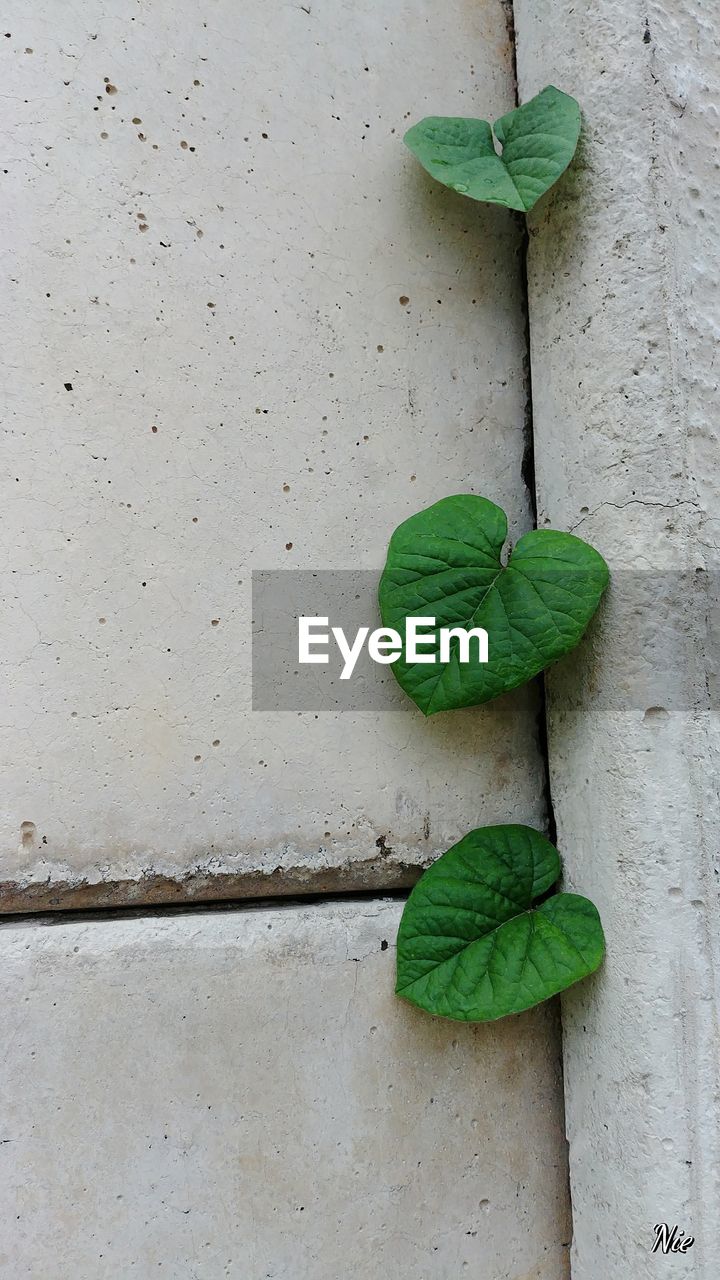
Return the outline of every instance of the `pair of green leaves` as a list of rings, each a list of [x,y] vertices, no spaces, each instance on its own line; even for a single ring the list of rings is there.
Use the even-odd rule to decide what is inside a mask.
[[[488,661],[482,664],[478,648],[469,647],[469,661],[462,661],[456,644],[446,662],[439,661],[438,629],[425,651],[435,662],[409,662],[405,651],[392,667],[400,684],[425,714],[483,702],[524,683],[576,645],[596,610],[610,575],[603,559],[590,545],[568,533],[535,529],[520,539],[504,567],[500,558],[507,535],[506,513],[486,499],[472,494],[446,498],[405,521],[392,536],[378,594],[383,623],[403,635],[408,616],[434,618],[437,626],[485,629],[488,636]],[[597,911],[587,899],[562,893],[534,905],[561,875],[558,852],[540,833],[523,826],[500,826],[472,831],[426,871],[408,899],[398,934],[396,993],[431,1013],[461,1020],[485,1021],[516,1013],[551,997],[593,971],[601,961],[605,944]]]
[[[403,634],[409,616],[433,618],[446,627],[484,628],[488,635],[488,661],[482,664],[478,648],[469,648],[470,661],[461,661],[457,646],[444,663],[438,660],[438,630],[427,649],[435,662],[408,662],[405,652],[392,666],[400,685],[426,714],[484,702],[525,682],[576,645],[597,607],[610,575],[603,559],[590,545],[568,533],[536,529],[520,538],[505,567],[500,558],[507,534],[506,513],[486,499],[472,494],[446,498],[405,521],[392,536],[379,593],[383,624]],[[558,852],[540,833],[524,826],[499,826],[472,831],[428,869],[410,895],[400,925],[397,948],[397,993],[430,1013],[467,1021],[491,1020],[522,1011],[565,989],[599,967],[605,945],[597,911],[586,898],[560,893],[534,907],[561,875]]]
[[[502,154],[497,154],[490,124],[483,120],[449,117],[427,117],[406,131],[404,141],[426,170],[441,183],[468,197],[527,212],[558,179],[570,163],[577,145],[581,123],[579,107],[576,100],[549,85],[532,100],[501,118],[494,125],[495,138],[502,148]]]

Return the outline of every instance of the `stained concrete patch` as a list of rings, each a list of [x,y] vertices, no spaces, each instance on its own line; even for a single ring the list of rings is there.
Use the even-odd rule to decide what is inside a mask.
[[[118,0],[91,0],[83,6],[10,2],[0,54],[11,138],[3,184],[9,281],[0,310],[0,338],[7,375],[2,507],[4,515],[0,904],[6,909],[57,902],[127,900],[193,895],[218,872],[233,895],[275,875],[357,883],[352,867],[375,863],[381,849],[393,885],[480,821],[543,820],[532,695],[519,693],[501,707],[426,724],[414,709],[333,714],[253,713],[250,683],[252,569],[381,569],[389,535],[400,520],[448,493],[482,491],[508,510],[513,538],[532,523],[521,468],[525,400],[518,222],[506,211],[478,206],[432,183],[401,145],[404,128],[431,110],[496,117],[514,105],[512,57],[502,0],[394,5],[368,0],[356,5],[177,1],[130,10]]]
[[[0,930],[3,1042],[0,1165],[6,1222],[0,1245],[1,1274],[57,1280],[162,1275],[174,1280],[273,1277],[285,1280],[456,1279],[565,1280],[569,1229],[555,1009],[551,1006],[493,1025],[472,1027],[428,1018],[393,996],[394,941],[401,905],[381,900],[350,903],[46,925],[7,925]]]

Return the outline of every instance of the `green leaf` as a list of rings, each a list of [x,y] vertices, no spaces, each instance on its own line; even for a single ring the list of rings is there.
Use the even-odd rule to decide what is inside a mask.
[[[502,155],[497,154],[490,125],[484,120],[450,117],[427,117],[406,131],[404,142],[428,172],[441,183],[473,199],[498,204],[521,211],[529,211],[537,201],[557,180],[568,166],[575,152],[581,127],[580,109],[577,101],[551,85],[527,103],[504,116],[494,124],[495,136],[502,149]]]
[[[554,846],[536,830],[519,824],[475,829],[447,851],[426,871],[410,894],[402,916],[397,939],[397,994],[430,1013],[462,1021],[489,1021],[527,1009],[560,992],[597,969],[604,955],[604,938],[598,912],[589,899],[565,892],[547,898],[533,910],[532,902],[548,892],[560,875],[560,859]]]
[[[407,617],[435,617],[437,627],[484,628],[488,635],[489,662],[480,663],[477,641],[470,641],[470,662],[461,662],[457,640],[451,640],[450,662],[439,661],[439,629],[424,654],[435,657],[434,664],[407,661],[405,648],[391,668],[403,689],[426,715],[486,702],[524,683],[576,646],[595,612],[609,579],[608,567],[597,551],[576,536],[551,530],[531,531],[520,538],[504,568],[500,557],[507,534],[506,513],[483,496],[459,495],[445,498],[400,524],[392,536],[378,591],[383,625],[398,631],[404,640]]]

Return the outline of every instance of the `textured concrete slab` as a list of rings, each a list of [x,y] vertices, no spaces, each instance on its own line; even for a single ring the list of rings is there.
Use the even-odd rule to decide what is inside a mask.
[[[531,695],[428,726],[416,712],[252,713],[250,692],[250,576],[253,568],[381,568],[388,537],[399,519],[446,494],[471,488],[507,507],[514,537],[531,523],[523,480],[524,350],[517,222],[507,211],[478,207],[431,182],[400,144],[406,123],[432,111],[497,115],[514,105],[512,55],[503,0],[357,4],[163,0],[144,7],[106,0],[68,7],[57,0],[9,1],[0,46],[6,109],[5,235],[8,278],[0,306],[0,341],[7,371],[3,481],[2,742],[0,825],[0,899],[3,909],[274,892],[279,875],[283,888],[408,884],[419,866],[479,821],[543,820]]]
[[[320,1280],[388,1276],[395,1280],[565,1280],[569,1233],[556,1014],[552,1006],[493,1025],[472,1027],[428,1018],[392,996],[398,903],[367,902],[49,925],[5,925],[0,931],[4,1053],[0,1158],[5,1225],[0,1244],[1,1275],[86,1280],[160,1274],[175,1280],[233,1277]]]
[[[720,965],[718,917],[718,823],[717,585],[719,489],[717,396],[719,223],[716,195],[720,44],[715,6],[678,0],[600,0],[565,8],[546,0],[516,0],[520,86],[525,99],[551,80],[580,99],[585,121],[580,154],[572,170],[531,218],[529,285],[539,523],[574,529],[604,552],[614,576],[593,637],[573,664],[548,679],[551,780],[559,835],[570,883],[593,897],[601,912],[608,940],[608,961],[596,978],[568,993],[562,1009],[574,1227],[573,1280],[714,1280],[718,1273],[720,1156],[718,992]],[[688,1252],[652,1253],[657,1222],[695,1238]],[[643,701],[650,674],[656,692]]]

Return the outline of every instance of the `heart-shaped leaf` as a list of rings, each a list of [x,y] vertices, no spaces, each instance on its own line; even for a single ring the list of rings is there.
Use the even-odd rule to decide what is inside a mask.
[[[554,995],[596,970],[604,956],[604,937],[597,910],[587,898],[564,892],[547,898],[533,909],[533,902],[548,892],[560,875],[560,859],[554,846],[536,830],[519,824],[481,828],[466,835],[427,870],[411,892],[400,923],[397,942],[397,994],[430,1013],[462,1021],[488,1021],[522,1011]]]
[[[574,99],[549,85],[533,99],[502,117],[494,126],[495,136],[502,149],[502,155],[497,154],[490,124],[484,120],[450,117],[427,117],[406,131],[404,142],[431,175],[445,185],[476,200],[499,204],[517,210],[528,211],[557,180],[568,166],[576,149],[581,123],[579,104]]]
[[[524,683],[576,646],[593,615],[609,579],[608,567],[597,551],[576,536],[551,530],[534,530],[520,538],[504,568],[500,558],[507,534],[506,513],[483,496],[459,495],[443,499],[402,523],[392,535],[379,590],[379,602],[384,626],[395,629],[404,638],[407,617],[436,618],[435,639],[422,650],[422,661],[408,661],[406,646],[392,668],[401,686],[426,715],[455,708],[483,703]],[[451,639],[449,661],[440,661],[439,628],[482,628],[488,633],[488,663],[481,663],[477,641],[471,641],[468,661],[462,661],[457,639]]]

